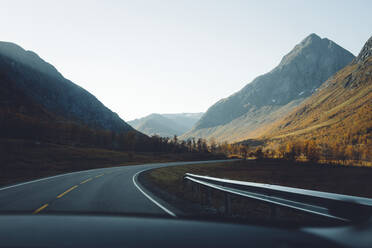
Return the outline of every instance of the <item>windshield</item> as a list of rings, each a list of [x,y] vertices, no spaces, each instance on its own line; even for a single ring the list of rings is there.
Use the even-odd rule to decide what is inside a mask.
[[[255,1],[78,1],[48,2],[49,1],[14,1],[3,4],[0,17],[3,37],[0,46],[0,214],[70,214],[156,216],[171,218],[199,218],[208,220],[269,223],[293,223],[297,225],[322,225],[359,223],[368,220],[372,213],[372,72],[371,3],[360,1],[336,4],[329,2]]]

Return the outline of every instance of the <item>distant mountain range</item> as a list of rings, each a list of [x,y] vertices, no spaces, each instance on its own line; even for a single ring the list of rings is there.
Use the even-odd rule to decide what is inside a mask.
[[[175,135],[180,135],[190,130],[193,125],[199,120],[203,113],[181,113],[177,114],[152,114],[145,117],[133,120],[127,123],[139,131],[151,136],[152,135],[158,135],[164,137],[171,137]]]
[[[325,38],[321,38],[315,34],[311,34],[294,47],[288,54],[283,57],[279,65],[269,72],[258,77],[238,92],[227,98],[221,100],[212,106],[207,111],[190,131],[180,137],[186,139],[192,137],[199,137],[208,139],[212,137],[219,141],[226,141],[231,142],[238,141],[250,138],[256,138],[262,133],[264,128],[268,125],[280,119],[290,112],[307,98],[317,91],[320,85],[331,76],[351,62],[355,58],[352,54],[332,41]]]
[[[311,96],[299,106],[290,113],[271,125],[261,134],[264,139],[271,139],[298,140],[315,139],[320,143],[337,146],[344,145],[352,145],[357,148],[353,151],[371,151],[372,129],[372,36],[366,43],[357,57],[348,65],[336,73],[325,82],[321,86],[318,91]]]
[[[7,95],[4,93],[1,100],[1,109],[15,104],[19,104],[26,98],[28,99],[23,102],[28,102],[28,104],[23,104],[23,109],[28,109],[30,104],[48,112],[56,118],[58,117],[60,120],[76,122],[94,129],[111,130],[109,131],[122,132],[133,131],[133,128],[126,123],[116,114],[106,107],[95,97],[87,91],[70,81],[66,79],[50,64],[41,59],[36,53],[26,50],[15,44],[7,42],[0,42],[0,78],[2,91],[8,91]],[[17,103],[16,99],[20,100]]]

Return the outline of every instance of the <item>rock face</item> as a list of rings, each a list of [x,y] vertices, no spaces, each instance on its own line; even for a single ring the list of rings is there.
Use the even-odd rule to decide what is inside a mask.
[[[64,78],[53,66],[41,59],[38,55],[31,51],[27,51],[15,44],[6,42],[0,42],[0,76],[1,86],[5,85],[5,82],[19,92],[20,92],[50,112],[67,120],[78,122],[93,128],[109,130],[119,132],[124,132],[134,130],[118,116],[106,107],[95,97],[87,91],[70,81]]]
[[[191,129],[192,126],[199,120],[203,113],[181,113],[179,114],[152,114],[147,116],[143,118],[133,120],[128,122],[132,126],[139,131],[144,133],[148,135],[158,135],[164,137],[172,137],[175,135],[180,135]]]
[[[336,73],[321,85],[316,93],[308,98],[290,113],[284,116],[276,122],[265,132],[261,138],[279,140],[302,141],[311,139],[316,140],[319,144],[336,145],[340,146],[347,145],[351,147],[358,147],[360,151],[372,151],[372,144],[366,141],[372,140],[372,69],[371,38],[370,38],[354,61]],[[371,159],[370,152],[365,155],[365,160]]]
[[[352,61],[354,57],[351,53],[341,47],[332,41],[325,38],[321,38],[315,34],[311,34],[293,48],[294,49],[284,56],[279,65],[270,72],[260,76],[255,79],[238,92],[225,99],[219,101],[208,109],[208,110],[190,132],[186,133],[182,138],[198,137],[207,138],[213,137],[220,141],[237,141],[257,136],[259,131],[264,125],[272,122],[287,113],[309,96],[313,94],[322,83],[332,75]]]
[[[355,58],[353,62],[356,63],[361,63],[365,61],[365,60],[371,56],[372,56],[372,35],[367,41],[363,47],[361,51],[357,57]]]

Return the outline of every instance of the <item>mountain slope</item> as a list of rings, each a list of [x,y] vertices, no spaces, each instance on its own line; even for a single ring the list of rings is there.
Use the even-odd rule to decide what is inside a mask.
[[[191,131],[182,136],[182,138],[197,137],[209,138],[214,137],[220,141],[238,141],[247,138],[257,137],[256,130],[278,119],[290,111],[313,93],[329,77],[349,63],[354,57],[351,53],[326,38],[321,39],[317,34],[312,34],[307,37],[282,59],[279,65],[270,72],[258,77],[248,84],[241,90],[227,98],[221,100],[209,108],[200,120]]]
[[[1,87],[5,87],[5,82],[12,87],[15,91],[20,92],[38,105],[49,112],[68,120],[80,123],[91,128],[108,130],[118,132],[126,132],[134,129],[127,124],[114,113],[106,107],[90,93],[77,85],[66,79],[51,65],[43,60],[37,55],[31,51],[27,51],[15,44],[6,42],[0,42],[0,75]]]
[[[164,137],[171,137],[175,135],[180,135],[184,133],[190,129],[201,117],[202,113],[183,113],[179,114],[152,114],[143,118],[133,120],[128,122],[132,126],[137,130],[144,133],[148,135],[158,135]]]
[[[198,113],[185,113],[167,114],[163,114],[161,115],[175,122],[180,126],[184,127],[183,131],[182,129],[182,133],[183,133],[189,130],[199,121],[203,114],[202,112]]]
[[[295,141],[313,139],[318,143],[333,147],[334,151],[336,147],[344,149],[348,146],[352,146],[354,150],[363,151],[372,151],[372,36],[367,42],[357,57],[347,66],[330,78],[320,87],[318,92],[305,101],[292,112],[275,123],[267,130],[263,133],[262,138],[278,140],[278,139]],[[368,156],[368,152],[364,155]]]

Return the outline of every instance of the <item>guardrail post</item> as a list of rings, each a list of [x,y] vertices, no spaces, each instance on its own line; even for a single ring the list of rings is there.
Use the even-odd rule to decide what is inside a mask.
[[[200,191],[200,187],[199,184],[195,183],[194,182],[192,186],[192,190],[194,197],[197,197],[198,199],[198,195]]]
[[[190,180],[186,179],[186,186],[187,190],[190,190],[192,187],[192,182]]]
[[[198,197],[201,203],[201,205],[204,205],[204,199],[203,190],[203,186],[201,185],[199,185],[199,196]]]
[[[270,219],[275,220],[277,217],[277,206],[276,206],[273,204],[271,204],[270,207]]]
[[[206,203],[208,206],[211,205],[211,189],[208,187],[206,190]]]
[[[196,190],[196,185],[195,184],[191,182],[192,184],[191,183],[191,188],[192,194],[195,194]]]
[[[188,190],[189,188],[189,180],[185,178],[183,180],[184,186],[184,190]]]
[[[225,213],[226,215],[230,215],[231,213],[231,199],[230,194],[226,193],[224,194],[225,196]]]

